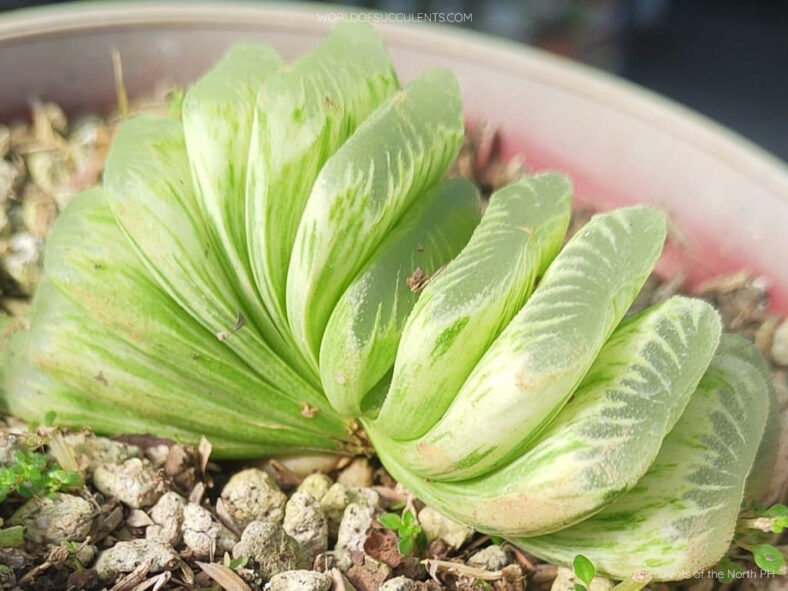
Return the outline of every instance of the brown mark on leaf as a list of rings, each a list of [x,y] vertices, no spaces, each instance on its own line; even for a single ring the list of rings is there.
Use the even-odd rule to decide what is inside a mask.
[[[108,383],[102,371],[99,371],[95,377],[96,381],[97,381],[107,387]]]
[[[305,402],[302,406],[300,411],[302,416],[309,419],[313,418],[319,411],[319,409],[311,406]]]
[[[429,282],[430,278],[421,268],[416,268],[406,280],[406,284],[413,293],[418,293],[424,289]]]

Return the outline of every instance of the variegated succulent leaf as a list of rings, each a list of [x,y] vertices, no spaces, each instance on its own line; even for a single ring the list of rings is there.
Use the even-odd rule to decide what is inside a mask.
[[[536,281],[559,250],[569,223],[572,196],[571,185],[566,177],[551,172],[525,178],[498,191],[492,195],[484,217],[467,246],[424,291],[404,327],[390,388],[375,423],[378,430],[398,440],[408,440],[424,435],[444,413],[484,352],[519,310],[530,294]]]
[[[357,23],[348,23],[337,26],[319,48],[282,69],[261,87],[254,111],[251,148],[248,152],[248,177],[246,185],[246,215],[238,218],[245,221],[245,237],[254,278],[264,305],[288,338],[285,296],[288,269],[298,226],[315,180],[326,162],[380,104],[395,93],[399,87],[392,63],[378,35],[370,28]]]
[[[445,273],[444,265],[456,256],[468,241],[481,216],[480,201],[476,188],[465,179],[454,179],[443,183],[412,206],[374,253],[334,308],[322,339],[320,351],[320,368],[324,390],[333,407],[343,414],[353,416],[375,412],[375,400],[367,400],[368,407],[362,408],[366,396],[382,380],[386,380],[397,354],[397,348],[405,322],[420,296],[422,284]]]
[[[665,440],[658,456],[646,474],[631,491],[614,500],[596,515],[567,529],[543,536],[514,540],[535,555],[565,564],[579,553],[591,559],[599,571],[613,576],[624,577],[636,570],[646,570],[657,580],[684,579],[714,565],[727,550],[732,538],[746,481],[762,438],[770,405],[771,381],[762,357],[752,344],[738,336],[724,335],[712,362],[681,418]]]
[[[475,366],[446,411],[426,434],[418,438],[397,443],[397,454],[402,464],[420,476],[445,480],[460,480],[480,476],[522,453],[555,418],[589,369],[601,349],[630,306],[652,269],[661,251],[666,232],[664,216],[652,208],[636,206],[596,216],[573,237],[550,265],[536,290]]]
[[[463,116],[457,81],[447,70],[430,70],[393,96],[369,117],[337,152],[329,158],[316,179],[299,224],[287,277],[287,313],[291,330],[304,356],[317,366],[320,342],[333,307],[379,243],[391,231],[413,202],[436,185],[458,153],[463,134]]]

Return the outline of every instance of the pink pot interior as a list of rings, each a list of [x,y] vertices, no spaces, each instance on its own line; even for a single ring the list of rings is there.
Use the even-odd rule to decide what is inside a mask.
[[[461,81],[468,118],[489,121],[501,129],[504,154],[522,156],[531,170],[556,169],[572,175],[578,200],[602,208],[634,203],[651,203],[665,208],[676,228],[659,268],[663,274],[686,273],[692,285],[712,275],[743,269],[769,278],[774,307],[788,313],[788,175],[784,165],[733,134],[669,102],[598,73],[534,51],[441,27],[385,25],[379,26],[404,82],[430,67],[449,67]],[[0,20],[0,120],[25,112],[28,99],[35,97],[57,101],[72,113],[110,106],[115,101],[110,54],[114,47],[122,53],[126,86],[132,95],[148,91],[163,79],[187,82],[202,73],[233,41],[252,40],[271,44],[287,59],[314,47],[334,23],[318,18],[314,8],[234,4],[181,6],[119,4],[113,6],[87,5]]]

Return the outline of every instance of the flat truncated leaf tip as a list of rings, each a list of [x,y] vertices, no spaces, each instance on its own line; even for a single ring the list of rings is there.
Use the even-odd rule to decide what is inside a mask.
[[[566,177],[554,174],[543,174],[525,178],[498,191],[492,196],[481,224],[476,229],[469,243],[425,289],[403,329],[391,386],[376,421],[376,429],[396,439],[407,440],[423,435],[444,413],[480,357],[529,296],[537,279],[557,253],[569,222],[572,192],[571,185]]]
[[[544,559],[566,562],[570,553],[583,553],[591,559],[600,571],[613,576],[624,576],[636,570],[646,569],[658,580],[684,579],[715,564],[726,551],[732,538],[746,479],[764,431],[769,404],[769,383],[761,368],[762,359],[752,344],[739,337],[724,335],[713,361],[677,424],[666,438],[656,460],[635,488],[612,502],[601,512],[565,530],[539,537],[516,540],[518,544]]]

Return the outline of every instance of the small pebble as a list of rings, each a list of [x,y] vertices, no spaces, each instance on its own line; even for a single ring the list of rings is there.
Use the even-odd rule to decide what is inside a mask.
[[[374,520],[374,509],[366,505],[355,503],[351,503],[346,508],[339,527],[336,545],[336,551],[355,552],[363,552],[365,543]]]
[[[142,458],[142,452],[138,447],[88,433],[78,432],[63,435],[65,442],[73,451],[79,467],[81,471],[93,471],[99,466],[105,464],[120,464],[133,457]]]
[[[511,563],[511,558],[508,552],[504,550],[501,546],[495,545],[490,545],[471,555],[467,562],[469,566],[486,569],[486,570],[495,571],[499,570]]]
[[[0,466],[7,466],[16,463],[16,453],[20,451],[27,451],[27,445],[25,445],[25,437],[18,434],[6,432],[0,433]]]
[[[360,564],[355,561],[347,572],[347,578],[355,587],[361,591],[377,591],[386,579],[388,579],[391,573],[391,567],[384,563],[368,555],[363,555],[363,562]]]
[[[146,538],[173,546],[179,545],[182,537],[182,528],[184,520],[184,510],[186,502],[181,496],[171,491],[164,494],[151,509],[150,516],[154,523],[146,528]]]
[[[785,320],[775,332],[773,338],[771,350],[771,354],[775,362],[781,365],[788,366],[788,320]]]
[[[107,496],[116,499],[133,508],[143,508],[154,504],[160,497],[163,492],[162,482],[148,460],[133,457],[120,464],[106,464],[96,467],[93,474],[93,485],[101,492]]]
[[[8,547],[4,548],[0,548],[0,565],[3,565],[17,571],[29,568],[34,563],[34,557],[29,554],[20,548]]]
[[[297,491],[291,496],[286,505],[283,526],[286,533],[295,539],[313,558],[319,554],[326,551],[328,547],[328,524],[322,506],[311,494],[303,491]]]
[[[222,524],[218,522],[208,510],[196,503],[188,503],[184,509],[183,514],[183,542],[193,553],[197,558],[206,558],[216,555],[220,556],[227,552],[231,552],[238,540],[237,536]]]
[[[222,491],[221,496],[225,507],[240,531],[254,521],[265,520],[281,524],[284,518],[284,510],[287,499],[286,495],[281,491],[271,476],[262,470],[251,468],[239,472],[232,476]]]
[[[112,580],[119,575],[131,572],[144,562],[151,561],[149,572],[152,574],[173,568],[178,564],[179,558],[175,551],[169,546],[152,540],[142,539],[118,542],[110,548],[101,552],[96,562],[95,568],[100,578],[104,580]]]
[[[333,484],[331,478],[324,474],[320,473],[314,473],[305,477],[297,489],[299,491],[308,493],[314,497],[317,501],[321,501]]]
[[[0,260],[8,276],[13,279],[25,294],[31,294],[39,280],[41,272],[40,267],[40,262],[43,252],[43,242],[28,232],[21,232],[14,235],[9,242],[10,252]]]
[[[275,575],[271,578],[268,587],[269,591],[328,591],[332,585],[332,581],[330,577],[322,573],[308,570],[293,570],[283,572]]]
[[[379,503],[379,496],[377,492],[369,488],[362,488],[350,489],[339,483],[335,483],[325,494],[320,501],[328,521],[329,531],[329,535],[333,538],[338,535],[339,526],[343,516],[346,507],[351,503],[364,504],[373,507],[377,507]]]
[[[360,457],[353,460],[338,476],[337,482],[349,488],[367,488],[371,486],[373,475],[373,470],[367,458]]]
[[[399,576],[384,582],[380,587],[379,591],[411,591],[412,587],[411,580],[403,576]]]
[[[86,500],[77,496],[55,492],[53,496],[35,497],[29,500],[12,515],[7,524],[13,526],[20,525],[25,527],[24,538],[29,542],[36,545],[51,544],[58,544],[64,541],[82,541],[89,533],[94,519],[94,507]]]
[[[473,534],[473,529],[456,522],[446,517],[436,510],[430,507],[424,507],[419,513],[418,518],[428,542],[439,539],[446,543],[447,545],[456,549],[462,546]]]
[[[256,570],[265,580],[281,572],[292,570],[307,569],[312,566],[310,557],[297,542],[284,531],[281,526],[276,523],[268,521],[253,521],[244,530],[240,540],[233,549],[232,554],[235,559],[246,557],[253,559],[256,564]]]

